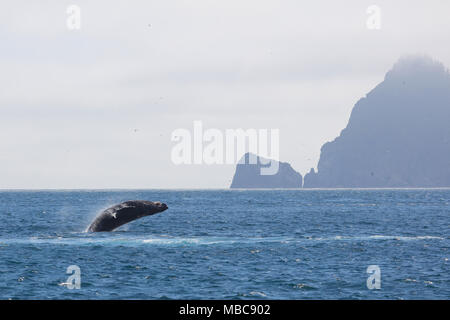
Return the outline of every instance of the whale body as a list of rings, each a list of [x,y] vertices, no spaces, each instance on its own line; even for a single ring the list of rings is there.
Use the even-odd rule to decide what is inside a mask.
[[[111,231],[125,224],[140,218],[158,213],[166,210],[168,207],[165,203],[148,201],[134,200],[132,201],[126,201],[106,209],[97,216],[90,225],[87,230],[89,232]]]

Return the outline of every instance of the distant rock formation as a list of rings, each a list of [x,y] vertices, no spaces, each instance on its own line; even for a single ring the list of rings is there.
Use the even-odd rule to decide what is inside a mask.
[[[278,162],[278,172],[273,175],[261,175],[261,167],[266,167],[270,166],[265,164],[270,160],[248,153],[246,153],[237,165],[235,173],[230,188],[302,188],[302,175],[294,170],[289,163],[282,162]],[[250,162],[250,156],[253,156],[256,161]]]
[[[440,63],[424,56],[409,56],[400,59],[386,75],[384,80],[354,106],[347,126],[334,141],[325,143],[322,147],[317,173],[313,169],[305,175],[304,188],[373,187],[450,187],[450,76],[448,70]]]

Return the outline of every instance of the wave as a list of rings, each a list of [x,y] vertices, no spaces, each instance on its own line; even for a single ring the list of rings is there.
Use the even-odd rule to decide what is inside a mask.
[[[191,245],[224,245],[243,244],[266,243],[277,243],[281,244],[298,243],[326,242],[335,241],[400,241],[446,240],[442,237],[425,235],[419,236],[372,235],[368,236],[346,236],[318,237],[306,236],[294,238],[290,237],[255,237],[251,238],[235,237],[181,237],[155,236],[150,238],[146,236],[128,236],[121,233],[119,236],[115,235],[97,237],[93,236],[88,237],[84,235],[67,237],[58,236],[54,237],[41,237],[0,239],[0,246],[16,245],[67,245],[90,246],[94,245],[115,246],[157,245],[172,245],[176,246]]]
[[[350,237],[346,236],[337,236],[329,238],[311,238],[311,240],[327,241],[340,240],[354,241],[377,240],[397,240],[401,241],[424,240],[443,240],[446,238],[435,236],[401,236],[381,235],[373,235],[369,236],[354,236]]]

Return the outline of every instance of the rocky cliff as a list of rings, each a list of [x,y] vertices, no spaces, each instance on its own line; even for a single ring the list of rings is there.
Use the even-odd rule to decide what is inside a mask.
[[[353,109],[347,126],[334,141],[325,143],[322,147],[317,173],[313,169],[305,176],[304,187],[311,188],[321,187],[325,188],[354,187],[450,187],[450,76],[448,70],[441,64],[428,57],[414,56],[401,58],[386,75],[384,80],[363,98],[357,102]]]

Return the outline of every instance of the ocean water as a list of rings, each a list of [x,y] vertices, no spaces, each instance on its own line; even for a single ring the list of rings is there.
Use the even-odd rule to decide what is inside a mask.
[[[450,299],[450,189],[424,190],[207,190],[83,191],[0,191],[0,299]],[[113,232],[101,233],[83,232],[98,212],[113,204],[132,199],[163,201],[170,207],[163,213],[137,220]],[[379,265],[381,289],[368,290],[367,283],[369,265]],[[81,289],[69,289],[67,268],[76,264],[81,270]]]

